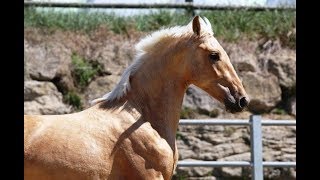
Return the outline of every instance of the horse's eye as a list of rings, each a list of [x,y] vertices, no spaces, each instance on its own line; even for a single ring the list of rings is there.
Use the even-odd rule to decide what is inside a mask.
[[[217,53],[211,53],[209,56],[210,61],[211,63],[215,63],[220,60],[219,54]]]

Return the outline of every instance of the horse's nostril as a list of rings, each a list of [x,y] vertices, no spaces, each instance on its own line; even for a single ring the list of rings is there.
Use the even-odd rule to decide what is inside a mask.
[[[239,101],[239,104],[240,108],[243,108],[247,106],[248,105],[248,101],[246,97],[241,97]]]

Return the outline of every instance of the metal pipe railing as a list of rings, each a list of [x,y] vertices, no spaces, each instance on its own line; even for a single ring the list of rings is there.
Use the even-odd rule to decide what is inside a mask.
[[[262,157],[263,153],[262,148],[262,125],[269,126],[296,126],[296,120],[261,120],[261,116],[257,115],[251,115],[249,120],[239,119],[230,120],[220,119],[193,119],[195,120],[187,119],[181,119],[179,122],[180,125],[231,125],[250,126],[251,154],[251,162],[243,161],[178,161],[177,166],[180,167],[200,167],[198,166],[205,167],[251,167],[252,173],[252,180],[263,180],[263,167],[279,167],[296,168],[296,162],[274,162],[270,161],[264,162]]]
[[[250,162],[242,161],[185,161],[181,160],[183,161],[178,161],[178,162],[177,166],[180,167],[249,167],[251,166]]]
[[[245,161],[187,161],[181,160],[183,161],[179,161],[177,165],[179,167],[250,167],[253,165],[249,162]],[[262,162],[263,167],[278,167],[295,168],[296,166],[296,162],[276,162],[264,161],[266,162]]]
[[[179,124],[182,125],[241,125],[246,126],[250,125],[250,124],[249,120],[239,119],[234,119],[230,120],[222,119],[180,119]],[[294,126],[296,125],[296,121],[294,120],[261,120],[261,124],[265,126]]]
[[[24,6],[27,7],[51,7],[74,8],[121,8],[119,9],[128,8],[142,9],[157,8],[165,8],[188,9],[192,9],[197,10],[195,9],[208,10],[230,10],[243,9],[256,11],[273,10],[296,10],[296,8],[295,7],[287,6],[271,7],[249,6],[221,6],[203,5],[199,5],[191,3],[163,3],[159,4],[157,3],[151,4],[141,3],[137,4],[127,3],[77,3],[71,2],[67,3],[61,2],[40,2],[24,1]]]

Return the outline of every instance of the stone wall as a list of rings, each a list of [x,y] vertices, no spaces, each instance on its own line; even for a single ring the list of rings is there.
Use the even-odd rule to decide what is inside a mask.
[[[134,46],[145,33],[131,32],[126,36],[117,35],[105,29],[101,28],[89,34],[84,34],[79,32],[55,31],[49,31],[41,29],[25,29],[24,45],[25,49],[25,77],[24,100],[25,114],[62,114],[74,112],[79,110],[66,101],[64,97],[70,92],[75,92],[81,101],[82,108],[88,108],[90,101],[103,95],[112,90],[126,67],[132,62],[134,55]],[[248,118],[251,113],[261,113],[265,118],[288,119],[294,119],[296,112],[295,104],[296,66],[295,50],[282,47],[279,41],[243,41],[235,43],[220,42],[227,52],[251,99],[248,110],[242,113],[234,114],[226,113],[223,106],[197,87],[192,86],[188,89],[184,98],[181,118]],[[249,148],[250,141],[248,133],[248,127],[222,126],[180,126],[177,136],[177,141],[179,152],[179,160],[187,159],[194,160],[250,160]],[[296,145],[296,132],[295,127],[263,127],[264,161],[295,161]],[[247,179],[250,173],[250,169],[244,168],[177,168],[173,179]],[[71,57],[75,54],[91,64],[98,64],[100,68],[98,73],[90,79],[86,86],[80,87],[74,76],[74,65]],[[265,170],[265,178],[270,179],[295,179],[295,169],[270,168]]]

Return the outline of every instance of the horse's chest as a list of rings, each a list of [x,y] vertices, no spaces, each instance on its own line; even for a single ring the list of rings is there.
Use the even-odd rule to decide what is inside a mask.
[[[156,130],[151,128],[150,124],[147,123],[142,125],[128,136],[129,137],[123,140],[123,144],[119,148],[117,153],[125,155],[123,156],[116,156],[122,160],[119,161],[126,162],[122,165],[127,167],[124,169],[134,169],[138,171],[142,176],[149,177],[155,175],[166,177],[171,177],[174,166],[176,153],[171,148],[166,140],[160,137]]]

